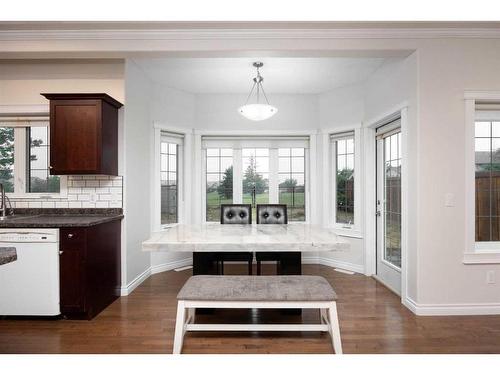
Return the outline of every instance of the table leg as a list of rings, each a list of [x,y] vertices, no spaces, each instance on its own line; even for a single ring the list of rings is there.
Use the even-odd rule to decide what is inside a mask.
[[[215,254],[208,252],[193,252],[193,276],[198,275],[217,275],[217,263],[214,258]],[[196,309],[196,314],[213,314],[216,309],[200,309]]]
[[[279,271],[279,275],[301,275],[302,273],[301,252],[284,252],[280,254]],[[301,309],[282,309],[282,313],[285,315],[301,315],[302,311]]]

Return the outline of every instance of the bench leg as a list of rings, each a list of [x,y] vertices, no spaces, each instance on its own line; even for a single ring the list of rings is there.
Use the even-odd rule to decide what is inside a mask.
[[[184,336],[185,332],[185,328],[186,310],[184,305],[184,301],[178,301],[177,311],[176,324],[175,331],[173,349],[173,354],[181,354]]]
[[[335,354],[342,354],[342,349],[340,331],[337,311],[336,302],[333,302],[329,308],[328,311],[329,329]]]

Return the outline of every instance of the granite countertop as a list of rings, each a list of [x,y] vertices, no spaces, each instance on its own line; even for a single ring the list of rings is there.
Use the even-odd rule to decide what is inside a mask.
[[[11,218],[0,222],[0,228],[51,228],[74,227],[87,227],[121,219],[124,217],[121,208],[117,209],[18,209],[14,211],[15,215]]]
[[[0,247],[0,265],[2,265],[13,262],[17,260],[17,253],[15,248],[13,247]]]

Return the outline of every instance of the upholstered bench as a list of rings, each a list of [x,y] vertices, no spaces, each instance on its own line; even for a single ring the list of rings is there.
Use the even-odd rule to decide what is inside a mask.
[[[303,275],[291,276],[200,276],[192,276],[185,284],[177,296],[178,304],[173,353],[177,354],[181,353],[184,335],[188,331],[328,331],[331,336],[334,349],[336,354],[341,354],[342,350],[336,303],[337,296],[329,283],[323,277]],[[320,309],[320,324],[195,324],[195,308],[269,308]]]

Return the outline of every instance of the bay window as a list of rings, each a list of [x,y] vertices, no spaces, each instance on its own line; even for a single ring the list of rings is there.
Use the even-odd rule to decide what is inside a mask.
[[[0,119],[0,181],[4,186],[7,192],[16,197],[39,195],[49,196],[55,194],[60,195],[61,191],[65,191],[63,181],[60,176],[51,176],[49,168],[50,162],[49,158],[50,140],[49,134],[48,119],[24,118],[26,119]]]
[[[202,142],[204,159],[205,191],[205,221],[210,222],[218,222],[220,218],[220,205],[235,203],[251,204],[254,218],[257,204],[278,203],[287,205],[288,221],[306,221],[306,161],[309,142],[307,137],[226,137],[204,136]]]

